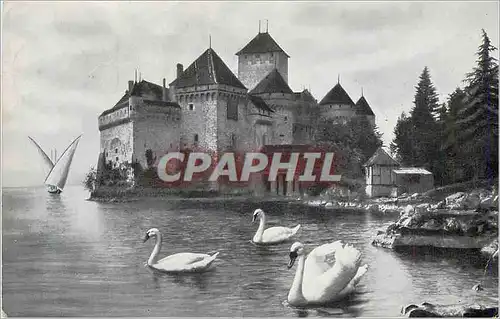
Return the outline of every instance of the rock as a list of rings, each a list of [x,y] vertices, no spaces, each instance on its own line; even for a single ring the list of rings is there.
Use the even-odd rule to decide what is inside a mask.
[[[430,208],[434,210],[441,209],[442,209],[446,208],[446,204],[445,200],[440,201],[439,203],[431,205]]]
[[[463,192],[457,192],[457,193],[450,195],[445,199],[446,206],[458,205],[460,206],[462,202],[462,201],[466,194]]]
[[[419,305],[411,304],[402,308],[402,314],[408,317],[491,317],[498,316],[498,306],[467,305],[436,305],[428,303],[423,303]]]
[[[421,226],[422,229],[431,230],[437,230],[441,229],[442,226],[441,223],[440,223],[434,219],[431,219],[427,221]]]
[[[445,223],[444,230],[451,233],[460,233],[462,230],[460,223],[454,218],[452,217],[445,219]]]
[[[411,205],[408,205],[404,208],[403,213],[408,215],[413,213],[415,212],[415,208]]]
[[[471,194],[466,195],[462,203],[463,207],[466,209],[474,209],[478,208],[481,202],[481,200],[479,194],[475,193],[471,193]]]
[[[329,208],[334,206],[332,202],[327,202],[324,206],[325,208]]]
[[[476,291],[480,291],[484,290],[484,289],[481,284],[477,284],[473,286],[472,289],[472,290]]]
[[[498,243],[498,239],[495,239],[490,243],[482,248],[481,249],[481,253],[485,259],[490,259],[493,261],[497,261],[498,259],[498,248],[499,250]],[[497,253],[496,257],[495,254],[495,253]]]
[[[423,214],[429,211],[430,207],[431,206],[427,203],[422,203],[424,204],[420,204],[416,206],[415,207],[415,212],[418,213]]]
[[[379,205],[375,204],[371,205],[369,205],[368,210],[371,213],[377,213],[381,210],[379,210]]]

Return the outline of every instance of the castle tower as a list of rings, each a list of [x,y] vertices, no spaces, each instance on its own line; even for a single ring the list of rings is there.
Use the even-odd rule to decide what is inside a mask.
[[[341,85],[338,82],[325,96],[319,103],[322,116],[326,118],[340,122],[346,122],[352,117],[356,115],[356,109],[355,104],[347,93]]]
[[[248,90],[252,90],[265,76],[275,69],[277,69],[285,81],[288,82],[288,60],[289,56],[276,42],[267,31],[261,33],[259,29],[259,33],[242,49],[235,54],[238,56],[238,77]]]
[[[185,70],[179,69],[177,78],[169,85],[175,88],[175,98],[181,108],[182,113],[181,148],[186,149],[199,149],[215,151],[228,148],[237,143],[236,137],[244,117],[243,111],[247,90],[212,48],[209,48],[203,53]]]
[[[355,108],[356,106],[356,115],[361,116],[365,116],[372,125],[373,127],[375,124],[375,115],[364,96],[362,95],[356,103]]]

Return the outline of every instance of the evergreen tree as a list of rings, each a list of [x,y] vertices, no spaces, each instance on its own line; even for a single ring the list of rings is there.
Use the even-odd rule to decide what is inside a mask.
[[[399,117],[396,125],[394,129],[394,138],[391,144],[390,148],[392,153],[396,155],[397,160],[404,165],[412,165],[415,157],[414,138],[414,129],[412,119],[405,114],[403,111],[400,117]]]
[[[463,145],[462,150],[468,155],[470,162],[475,163],[474,172],[475,177],[484,178],[482,177],[491,178],[498,176],[498,65],[497,60],[489,53],[497,49],[491,43],[486,31],[482,30],[482,36],[483,40],[477,52],[477,65],[471,73],[467,74],[466,99],[464,107],[458,114],[459,119],[458,123],[459,127],[459,143]]]
[[[435,160],[435,156],[438,146],[435,135],[435,132],[437,128],[434,116],[440,107],[437,93],[430,76],[429,70],[426,66],[419,78],[419,81],[416,87],[416,91],[414,101],[414,107],[411,111],[411,118],[414,130],[414,159],[411,164],[418,166],[424,166],[432,170]]]
[[[444,150],[447,158],[446,163],[447,182],[452,183],[461,181],[464,177],[462,171],[464,166],[467,164],[464,160],[464,155],[459,144],[457,136],[458,136],[459,129],[457,124],[459,112],[464,108],[465,92],[459,88],[456,88],[455,91],[450,94],[447,101],[448,111],[445,123],[444,139],[442,142],[442,150]]]

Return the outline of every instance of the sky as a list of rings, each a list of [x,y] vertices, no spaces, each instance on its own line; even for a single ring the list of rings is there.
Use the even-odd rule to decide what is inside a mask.
[[[400,114],[411,110],[416,83],[423,68],[427,66],[442,102],[457,86],[461,86],[464,75],[474,67],[477,47],[481,42],[481,29],[485,28],[494,46],[498,47],[499,14],[498,1],[486,2],[297,2],[193,2],[103,2],[43,2],[2,1],[2,187],[12,187],[41,185],[45,177],[39,155],[26,136],[32,136],[50,156],[50,149],[57,149],[60,154],[76,136],[83,134],[72,164],[68,184],[81,183],[86,172],[97,163],[99,147],[98,115],[118,102],[126,89],[128,80],[133,80],[136,68],[144,79],[161,85],[164,77],[169,84],[175,78],[176,64],[181,62],[186,68],[209,47],[209,34],[212,47],[236,75],[237,73],[237,52],[257,34],[260,20],[264,29],[267,19],[270,34],[289,55],[289,84],[295,92],[308,87],[318,101],[336,84],[339,74],[341,84],[355,102],[360,97],[361,87],[376,116],[376,123],[387,146],[392,140],[394,127]]]

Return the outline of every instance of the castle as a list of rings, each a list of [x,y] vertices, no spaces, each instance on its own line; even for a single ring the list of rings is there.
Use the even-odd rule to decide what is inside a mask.
[[[167,87],[165,78],[161,86],[144,80],[129,81],[127,90],[114,107],[103,112],[98,119],[100,134],[100,155],[110,167],[119,167],[124,164],[138,162],[143,168],[148,166],[147,152],[158,158],[169,151],[196,148],[215,151],[235,151],[256,150],[265,145],[306,145],[312,143],[319,118],[327,118],[339,122],[355,116],[365,116],[374,126],[375,116],[368,103],[362,95],[355,104],[338,82],[319,103],[307,89],[295,93],[288,84],[288,62],[290,57],[276,42],[268,32],[260,32],[238,52],[238,77],[233,73],[211,46],[184,70],[182,64],[177,64],[177,76]]]

